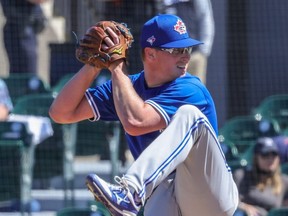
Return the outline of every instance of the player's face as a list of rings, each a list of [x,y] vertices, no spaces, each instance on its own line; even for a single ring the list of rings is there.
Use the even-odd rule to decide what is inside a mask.
[[[190,58],[192,51],[192,49],[193,48],[190,47],[186,48],[162,49],[158,49],[159,60],[159,64],[162,66],[162,70],[165,71],[166,75],[168,76],[170,75],[175,78],[184,75],[187,69]]]
[[[261,154],[257,155],[258,163],[260,169],[266,171],[274,171],[279,168],[280,159],[278,154],[271,152],[270,152],[266,154]]]

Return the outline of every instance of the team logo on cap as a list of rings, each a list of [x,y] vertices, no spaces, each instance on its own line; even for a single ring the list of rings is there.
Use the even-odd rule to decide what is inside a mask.
[[[174,30],[180,33],[180,34],[184,34],[187,33],[186,27],[184,23],[182,23],[184,22],[178,19],[176,24],[174,26]]]
[[[150,37],[146,40],[149,44],[150,42],[151,47],[153,44],[156,40],[156,38],[154,36],[154,35]]]

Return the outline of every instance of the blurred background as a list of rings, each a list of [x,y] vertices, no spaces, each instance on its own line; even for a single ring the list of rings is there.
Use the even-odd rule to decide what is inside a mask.
[[[82,64],[76,60],[74,53],[77,39],[72,31],[80,38],[90,26],[101,20],[108,19],[127,23],[135,39],[129,55],[130,67],[130,74],[139,72],[142,68],[140,53],[139,39],[144,22],[162,10],[164,0],[152,0],[49,0],[41,4],[46,21],[44,30],[37,34],[37,74],[10,74],[8,57],[4,45],[3,28],[7,21],[0,6],[0,76],[6,81],[14,107],[8,122],[24,124],[32,138],[23,140],[17,125],[17,139],[12,136],[19,143],[8,145],[11,150],[7,150],[8,134],[15,133],[15,125],[3,126],[2,140],[4,144],[0,146],[0,163],[7,165],[5,170],[0,172],[0,184],[6,178],[5,185],[9,188],[0,193],[0,215],[18,215],[24,210],[34,215],[55,215],[58,211],[70,207],[97,208],[101,209],[101,205],[93,202],[93,198],[85,188],[85,176],[90,172],[97,172],[109,180],[115,174],[123,173],[132,161],[131,156],[127,152],[122,127],[117,123],[100,123],[92,124],[88,121],[70,125],[58,125],[50,121],[47,112],[50,103],[69,78],[81,68]],[[215,29],[215,35],[207,66],[207,77],[206,84],[214,99],[217,108],[220,140],[224,147],[229,147],[231,162],[235,167],[246,166],[249,162],[245,154],[246,148],[237,144],[249,140],[249,147],[260,135],[275,136],[287,134],[288,96],[288,51],[288,1],[284,0],[273,1],[265,0],[211,0]],[[233,129],[229,120],[240,117],[246,126],[238,126],[237,130],[227,132],[227,128]],[[261,105],[269,99],[276,113],[266,115]],[[109,72],[105,72],[94,82],[100,84],[109,78]],[[234,133],[240,135],[245,134],[236,141],[230,135]],[[43,133],[44,137],[31,141]],[[276,106],[273,98],[281,102]],[[249,122],[245,120],[241,118],[249,118]],[[9,172],[13,174],[5,178]],[[37,129],[42,128],[38,134]],[[177,14],[181,17],[181,11]],[[43,101],[43,105],[38,105]]]

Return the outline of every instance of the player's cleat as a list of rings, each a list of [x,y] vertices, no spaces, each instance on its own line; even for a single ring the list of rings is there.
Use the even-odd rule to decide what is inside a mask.
[[[109,210],[113,216],[137,216],[138,213],[142,205],[137,205],[134,200],[133,194],[130,191],[128,185],[125,180],[124,180],[119,177],[115,177],[115,181],[120,185],[113,185],[106,182],[96,175],[94,174],[89,174],[86,179],[86,184],[88,188],[94,195],[95,199],[103,203]]]

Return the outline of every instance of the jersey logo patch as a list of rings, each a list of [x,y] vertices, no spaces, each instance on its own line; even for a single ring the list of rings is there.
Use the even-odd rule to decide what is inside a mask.
[[[156,38],[154,36],[154,35],[150,37],[146,40],[149,44],[150,42],[151,47],[153,44],[156,40]]]
[[[176,24],[174,26],[174,30],[180,33],[180,34],[184,34],[187,33],[186,27],[184,23],[182,23],[184,22],[178,19]]]

